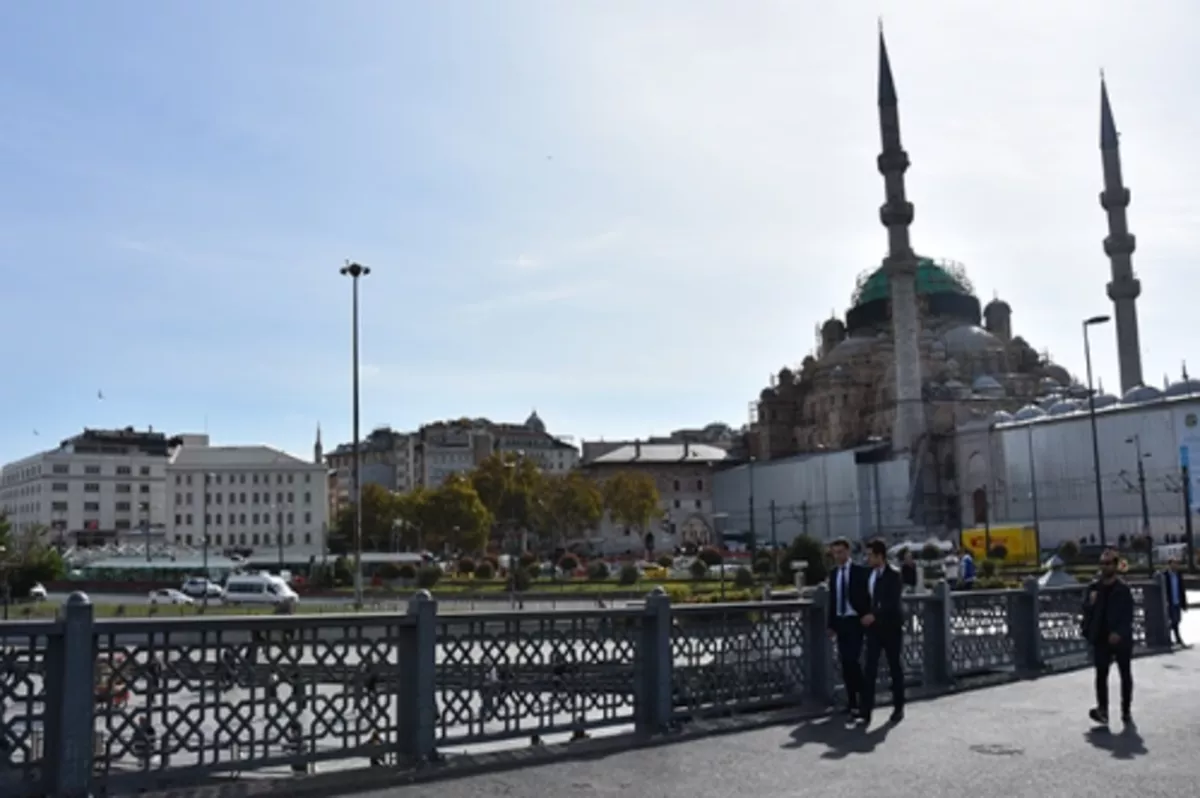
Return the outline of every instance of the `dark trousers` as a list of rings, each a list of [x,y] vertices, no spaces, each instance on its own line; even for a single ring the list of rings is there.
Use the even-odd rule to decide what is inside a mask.
[[[905,679],[902,660],[903,637],[901,627],[876,630],[872,627],[866,630],[866,661],[863,686],[863,712],[868,715],[874,708],[881,652],[886,658],[889,672],[894,711],[903,710],[905,702]]]
[[[856,616],[836,619],[836,641],[849,708],[859,708],[863,685],[863,677],[861,661],[864,634],[861,622]]]
[[[1172,632],[1176,643],[1180,645],[1184,645],[1179,628],[1181,622],[1182,610],[1181,605],[1171,605],[1169,608],[1169,620]]]
[[[1124,642],[1113,647],[1106,642],[1094,645],[1095,688],[1097,708],[1106,713],[1108,712],[1109,700],[1108,680],[1112,664],[1116,663],[1120,680],[1122,713],[1126,713],[1130,710],[1133,693],[1133,681],[1131,668],[1132,646]]]

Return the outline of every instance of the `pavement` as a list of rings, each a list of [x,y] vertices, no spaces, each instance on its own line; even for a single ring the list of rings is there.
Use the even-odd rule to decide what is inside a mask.
[[[845,730],[840,718],[795,723],[588,758],[568,759],[522,769],[359,793],[364,798],[477,798],[545,795],[602,797],[627,793],[646,798],[694,798],[698,795],[748,795],[771,798],[811,793],[827,798],[869,795],[971,796],[977,798],[1043,798],[1047,796],[1134,795],[1151,798],[1194,794],[1198,778],[1197,745],[1200,740],[1200,649],[1134,660],[1134,727],[1115,722],[1111,730],[1096,730],[1085,714],[1092,703],[1093,671],[1083,670],[912,703],[903,722],[891,727],[882,712],[869,730]],[[1184,640],[1200,641],[1200,611],[1184,617]],[[1114,670],[1110,684],[1115,705],[1118,681]]]

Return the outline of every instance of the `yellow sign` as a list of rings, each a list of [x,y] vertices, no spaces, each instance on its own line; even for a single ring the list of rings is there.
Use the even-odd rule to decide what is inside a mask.
[[[1040,555],[1040,546],[1036,529],[1031,526],[996,526],[988,530],[981,527],[961,531],[961,545],[969,551],[976,560],[980,561],[987,558],[987,545],[990,538],[991,552],[997,552],[998,547],[1003,547],[1004,555],[1003,562],[1007,564],[1038,566]]]

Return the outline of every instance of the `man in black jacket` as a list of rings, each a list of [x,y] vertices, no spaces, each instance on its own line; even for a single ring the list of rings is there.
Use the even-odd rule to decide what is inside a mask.
[[[1185,586],[1179,569],[1180,565],[1178,558],[1172,557],[1168,559],[1167,569],[1164,573],[1164,579],[1169,615],[1169,620],[1173,635],[1177,644],[1181,646],[1185,646],[1180,633],[1180,625],[1182,618],[1182,613],[1189,609]]]
[[[1093,647],[1095,674],[1096,706],[1089,711],[1089,717],[1096,723],[1107,726],[1109,722],[1108,709],[1108,678],[1112,663],[1116,663],[1120,679],[1122,721],[1132,723],[1131,708],[1133,685],[1131,666],[1133,638],[1134,600],[1129,586],[1118,576],[1119,556],[1115,550],[1109,549],[1100,556],[1100,576],[1088,586],[1084,605],[1083,634]]]
[[[868,543],[868,591],[870,599],[869,611],[862,619],[866,642],[866,664],[864,674],[863,705],[863,722],[869,724],[874,706],[880,656],[881,652],[887,659],[894,708],[889,722],[898,723],[904,718],[905,682],[902,659],[904,616],[903,585],[900,572],[888,564],[886,542],[877,539]]]
[[[836,640],[847,698],[850,723],[854,723],[860,709],[863,684],[863,676],[860,662],[863,640],[863,629],[861,618],[870,611],[867,569],[850,561],[850,542],[843,537],[832,542],[830,549],[834,563],[829,579],[828,635]]]

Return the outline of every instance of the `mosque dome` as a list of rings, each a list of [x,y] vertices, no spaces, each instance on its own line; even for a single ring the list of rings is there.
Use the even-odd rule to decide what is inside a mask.
[[[1014,415],[1015,420],[1022,421],[1029,420],[1042,417],[1046,415],[1046,411],[1035,405],[1026,405],[1018,410]]]
[[[948,330],[943,334],[942,339],[949,353],[980,353],[990,351],[1004,351],[1004,345],[1001,340],[983,328],[973,325],[959,325]]]
[[[994,378],[988,375],[983,375],[974,380],[971,387],[973,392],[981,394],[998,395],[1003,395],[1005,391],[1001,383]]]
[[[1079,400],[1065,399],[1055,403],[1048,409],[1047,413],[1052,416],[1063,415],[1075,412],[1080,409],[1080,404]]]
[[[1105,393],[1098,393],[1093,400],[1093,404],[1096,409],[1101,409],[1113,406],[1119,403],[1120,399],[1113,395]]]
[[[1120,402],[1126,404],[1138,404],[1153,401],[1163,397],[1163,392],[1150,386],[1135,386],[1125,393]]]
[[[918,295],[951,294],[973,296],[973,289],[961,266],[950,262],[936,262],[931,258],[919,256],[916,274],[916,290]],[[890,291],[887,274],[881,266],[861,280],[852,297],[852,306],[858,306],[879,300],[890,299]]]
[[[1164,396],[1169,397],[1176,397],[1200,394],[1200,380],[1192,379],[1188,379],[1173,383],[1164,391]]]

